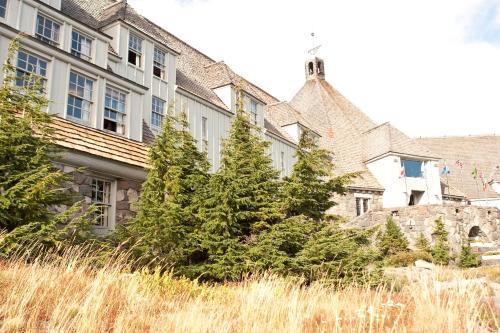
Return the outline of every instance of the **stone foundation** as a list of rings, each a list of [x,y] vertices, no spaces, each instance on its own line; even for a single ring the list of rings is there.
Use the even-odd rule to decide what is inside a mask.
[[[394,221],[398,223],[408,238],[412,247],[421,231],[428,239],[433,241],[433,231],[435,224],[435,220],[442,217],[449,235],[449,241],[453,251],[457,253],[460,249],[463,239],[467,239],[471,236],[484,242],[488,242],[500,244],[500,209],[493,207],[485,207],[454,205],[431,205],[427,206],[414,206],[401,208],[383,209],[373,210],[362,216],[353,219],[348,225],[366,228],[378,225],[383,225],[389,216],[393,216]]]

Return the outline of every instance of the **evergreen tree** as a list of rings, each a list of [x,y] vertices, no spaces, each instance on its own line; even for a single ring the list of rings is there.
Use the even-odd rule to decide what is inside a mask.
[[[250,124],[248,117],[244,111],[240,100],[236,116],[232,124],[228,139],[224,141],[221,156],[221,165],[219,170],[210,180],[205,193],[203,206],[200,213],[202,224],[199,231],[200,242],[203,254],[203,260],[200,259],[197,272],[205,277],[220,280],[238,278],[246,266],[245,255],[252,238],[281,219],[279,201],[278,172],[273,168],[271,158],[267,152],[269,143],[261,138],[258,128]]]
[[[191,250],[191,235],[194,229],[197,210],[196,197],[198,192],[207,184],[209,164],[205,153],[198,150],[195,141],[189,132],[188,125],[185,114],[181,114],[179,119],[167,114],[163,120],[162,130],[149,150],[149,163],[150,167],[140,199],[138,215],[117,232],[119,240],[132,244],[132,253],[139,259],[141,264],[152,265],[168,265],[178,267],[187,263]]]
[[[20,78],[15,78],[15,69],[10,61],[18,48],[19,38],[16,38],[10,45],[6,63],[3,68],[4,80],[0,90],[0,229],[11,231],[20,226],[36,223],[46,223],[54,217],[54,211],[49,208],[53,205],[68,204],[69,199],[61,185],[66,178],[64,173],[54,165],[52,161],[56,155],[56,147],[53,140],[52,117],[43,109],[48,105],[48,101],[43,92],[41,79],[34,74]],[[15,81],[23,82],[24,86],[15,85]]]
[[[421,232],[416,240],[415,246],[417,250],[426,253],[431,253],[431,250],[430,243],[423,233]]]
[[[435,240],[434,246],[433,246],[431,251],[434,264],[444,265],[448,265],[450,258],[450,251],[448,241],[448,233],[445,229],[444,223],[441,217],[435,220],[435,227],[433,233]]]
[[[394,221],[392,217],[388,217],[385,226],[385,231],[379,235],[378,240],[378,245],[381,252],[385,256],[389,255],[393,255],[402,252],[407,252],[409,243],[406,237],[399,227]]]
[[[307,278],[310,282],[317,279],[325,279],[336,285],[345,284],[349,284],[353,282],[362,283],[369,283],[376,284],[379,280],[381,276],[379,253],[371,245],[370,239],[371,235],[371,231],[365,231],[357,229],[343,229],[337,224],[327,224],[318,232],[313,234],[304,245],[303,249],[298,253],[293,263],[293,268],[296,273]]]
[[[303,131],[297,149],[296,156],[297,160],[293,167],[292,173],[290,177],[284,179],[283,196],[283,204],[285,213],[287,217],[302,215],[317,220],[323,219],[327,210],[336,204],[331,199],[334,193],[341,194],[345,194],[346,190],[346,185],[355,174],[349,174],[339,177],[332,177],[331,171],[333,167],[330,154],[325,150],[319,148],[311,131]]]
[[[470,268],[477,267],[480,265],[480,261],[478,255],[472,252],[471,247],[468,245],[463,245],[461,249],[461,251],[459,259],[459,267],[464,268]]]

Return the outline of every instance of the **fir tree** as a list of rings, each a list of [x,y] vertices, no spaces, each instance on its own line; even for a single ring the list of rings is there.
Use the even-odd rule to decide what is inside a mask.
[[[430,243],[423,233],[421,232],[416,240],[415,246],[417,250],[426,253],[431,253],[431,250]]]
[[[143,189],[139,203],[138,216],[126,224],[124,228],[118,231],[118,238],[133,245],[132,251],[142,264],[151,265],[168,265],[177,267],[187,264],[191,249],[190,242],[195,223],[197,193],[208,183],[208,174],[209,164],[205,153],[198,150],[195,141],[189,132],[185,114],[181,114],[179,119],[167,114],[163,120],[162,130],[149,150],[149,162],[150,168]]]
[[[459,267],[464,268],[470,268],[477,267],[480,265],[480,261],[478,255],[472,252],[470,245],[463,245],[461,249],[461,251],[459,259]]]
[[[200,217],[203,222],[199,231],[200,242],[204,255],[204,259],[198,267],[200,274],[204,274],[205,278],[213,278],[219,280],[236,278],[243,272],[245,265],[245,254],[248,248],[248,241],[256,235],[281,219],[279,203],[278,172],[273,168],[271,158],[267,152],[269,143],[262,139],[257,128],[251,124],[239,101],[237,113],[232,125],[228,139],[224,141],[221,156],[221,166],[217,173],[211,178],[206,191]]]
[[[349,174],[339,177],[332,177],[331,171],[333,167],[330,154],[325,150],[319,148],[312,133],[306,130],[302,132],[296,154],[297,160],[293,167],[292,173],[290,177],[284,179],[283,196],[283,204],[285,213],[287,217],[302,215],[317,220],[323,219],[327,210],[336,204],[331,199],[334,193],[341,194],[345,194],[346,190],[345,186],[355,174]]]
[[[450,258],[450,251],[448,241],[448,233],[445,229],[444,223],[441,217],[435,220],[435,227],[433,233],[435,240],[434,246],[433,246],[431,251],[434,264],[444,265],[448,265]]]
[[[56,147],[53,140],[52,117],[43,109],[49,104],[45,94],[41,93],[42,87],[40,79],[34,74],[20,78],[15,78],[15,69],[10,61],[18,48],[19,38],[16,38],[10,45],[6,63],[3,68],[4,80],[0,90],[0,229],[11,231],[20,226],[36,223],[48,223],[54,216],[54,211],[49,208],[53,205],[68,204],[70,200],[62,188],[62,182],[66,179],[64,173],[54,165],[52,161],[56,155]],[[20,87],[14,84],[16,80],[25,84]]]
[[[388,217],[385,226],[385,231],[379,235],[378,244],[380,250],[383,255],[393,255],[402,252],[407,252],[409,243],[406,237],[399,227],[394,221],[392,217]]]

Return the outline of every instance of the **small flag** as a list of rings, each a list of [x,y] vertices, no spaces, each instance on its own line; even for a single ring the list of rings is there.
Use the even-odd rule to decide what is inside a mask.
[[[450,170],[450,169],[447,165],[445,161],[445,163],[441,173],[443,175],[447,175],[451,173]]]
[[[463,162],[459,160],[457,160],[455,164],[460,168],[462,169],[463,167]]]
[[[399,178],[403,178],[406,177],[406,174],[404,165],[402,165],[400,170],[400,174]]]
[[[471,173],[472,177],[475,179],[477,179],[478,175],[478,172],[477,167],[474,166],[474,168]]]

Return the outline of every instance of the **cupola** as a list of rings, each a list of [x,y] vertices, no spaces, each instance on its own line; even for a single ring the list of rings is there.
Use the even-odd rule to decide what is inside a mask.
[[[306,80],[317,79],[325,79],[325,74],[324,61],[318,57],[314,57],[313,59],[308,60],[305,64]]]

